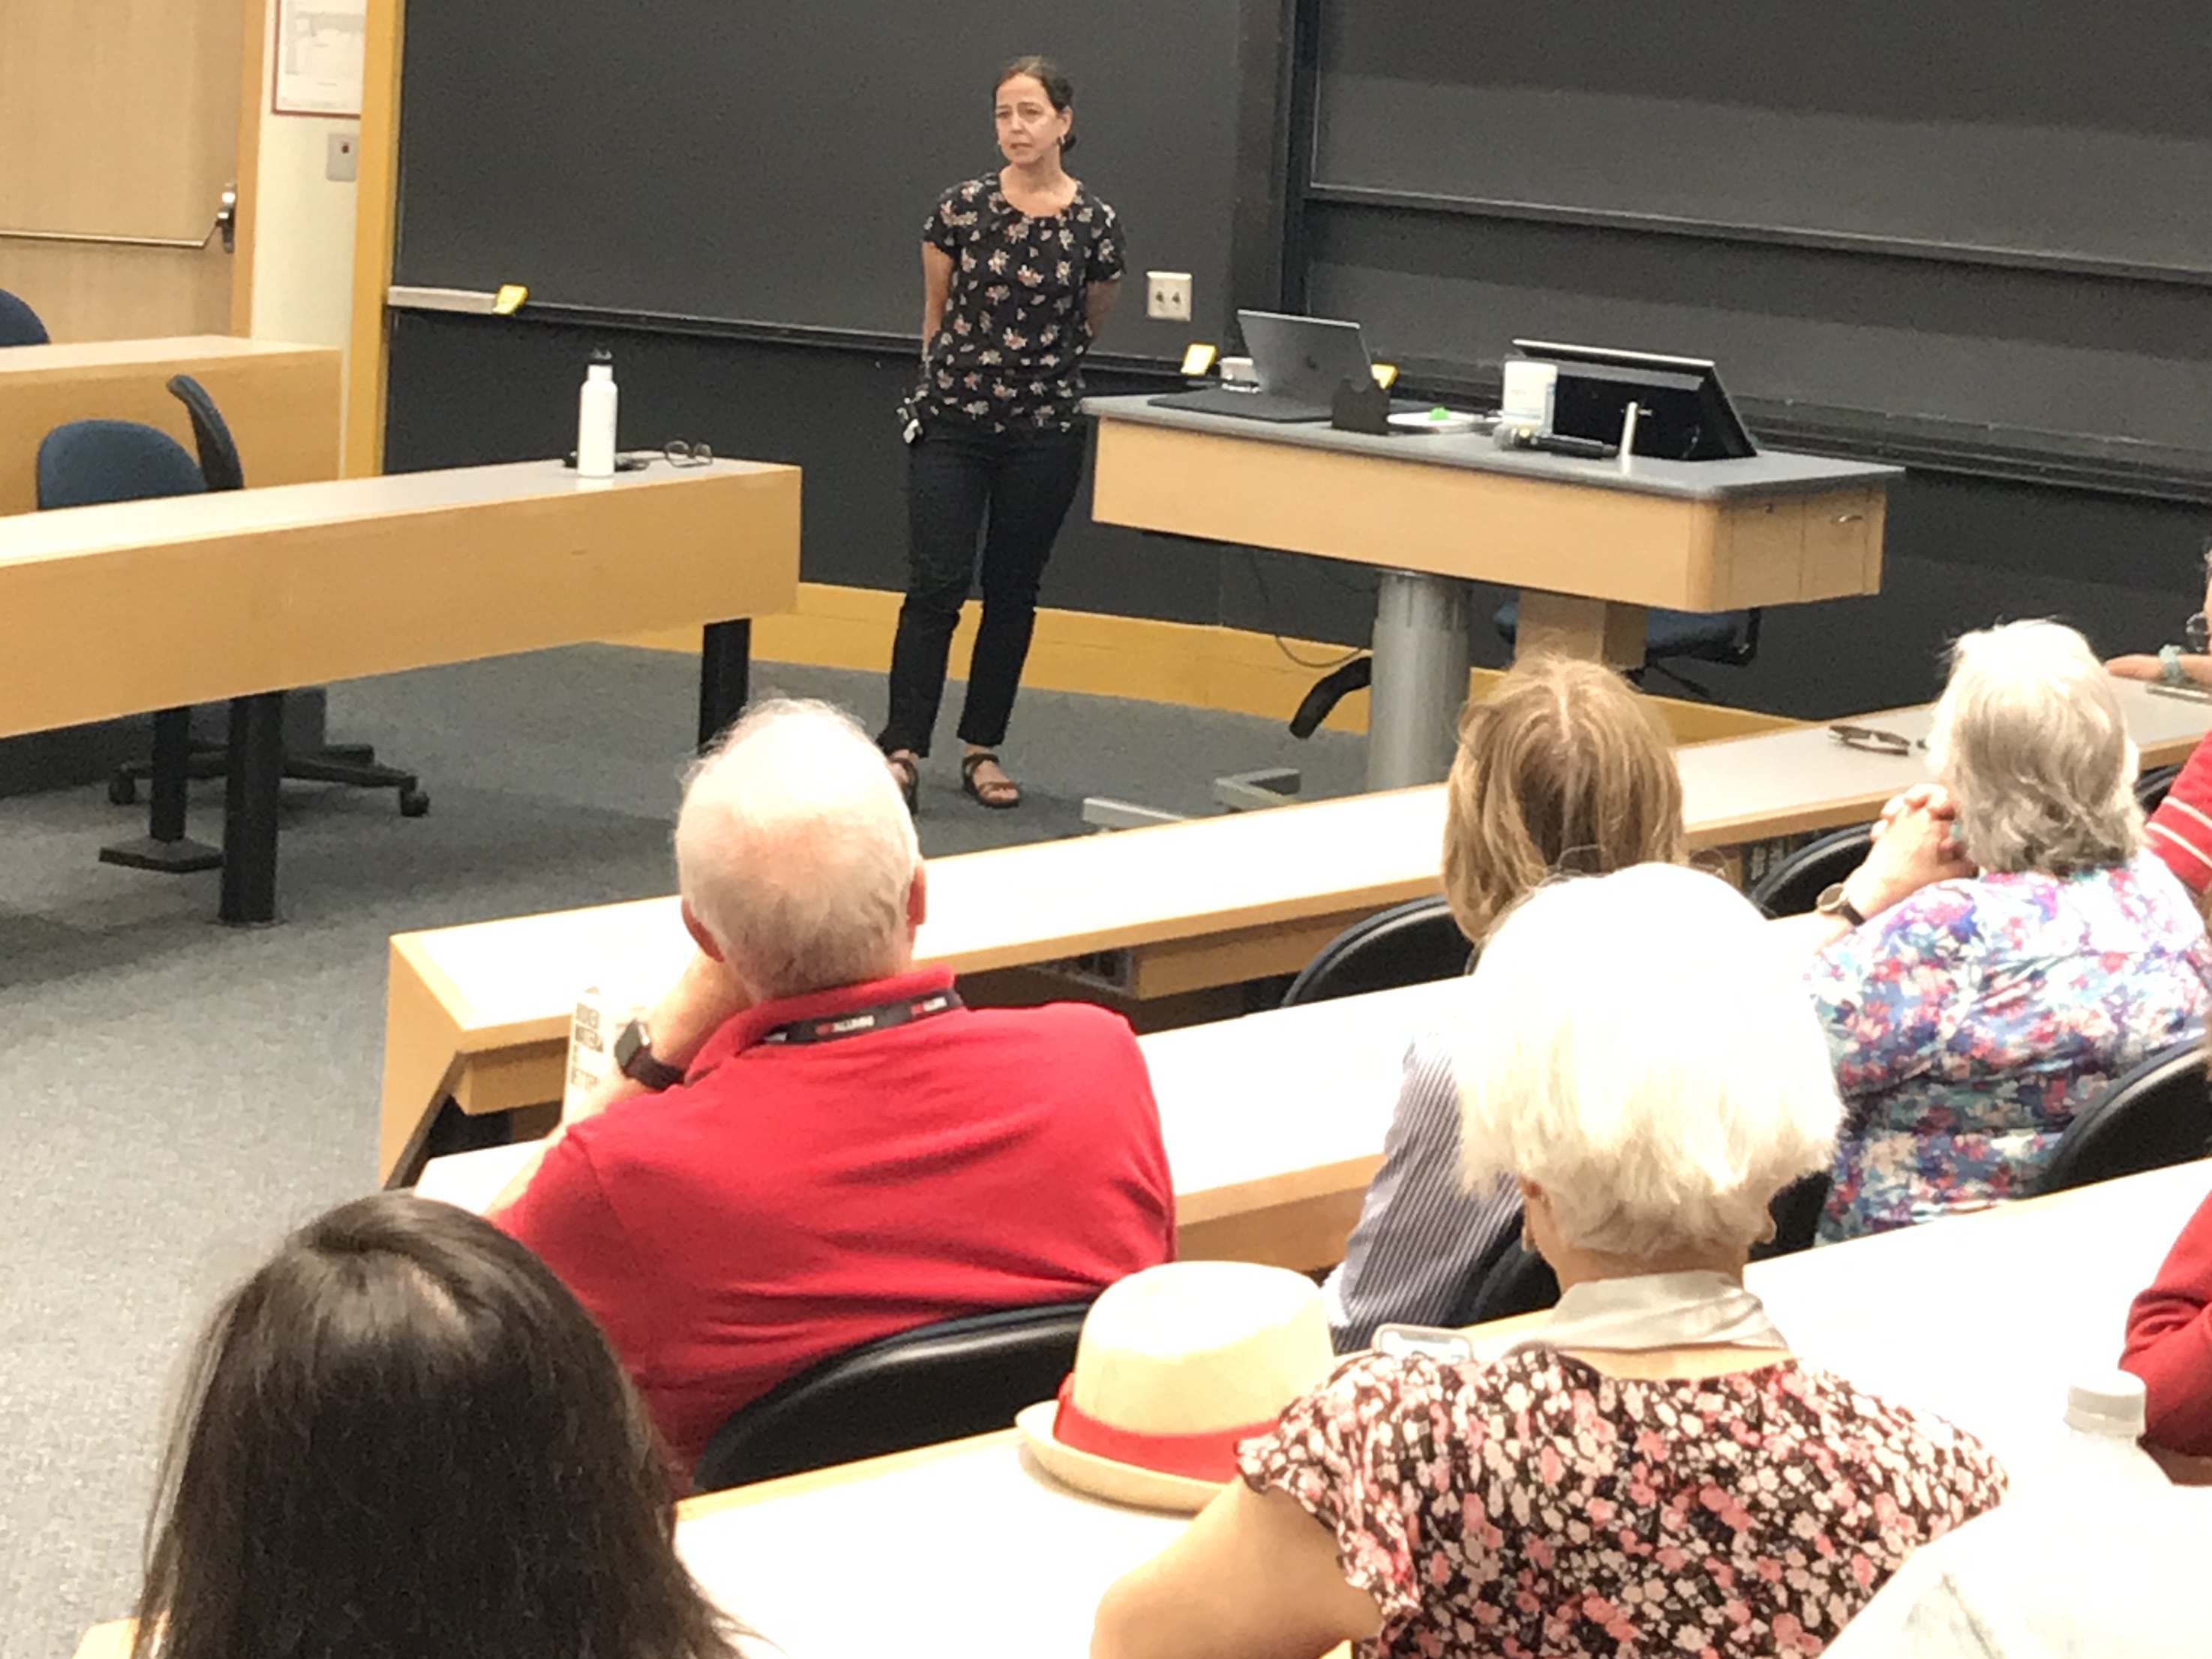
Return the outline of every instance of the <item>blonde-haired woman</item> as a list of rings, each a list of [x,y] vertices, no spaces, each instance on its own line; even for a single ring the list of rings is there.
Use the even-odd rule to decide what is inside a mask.
[[[2212,994],[2212,949],[2192,899],[2165,864],[2143,847],[2143,819],[2131,790],[2138,758],[2109,676],[2078,632],[2051,622],[2021,622],[1961,636],[1929,741],[1938,790],[1917,792],[1890,818],[1865,864],[1802,923],[1818,951],[1808,975],[1852,1120],[1840,1146],[1821,1237],[1843,1238],[1987,1206],[2030,1191],[2071,1118],[2116,1077],[2160,1049],[2201,1034]]]
[[[1515,665],[1488,699],[1468,707],[1448,787],[1443,865],[1446,896],[1461,930],[1477,946],[1504,912],[1550,876],[1564,872],[1597,874],[1644,862],[1679,862],[1684,856],[1680,774],[1653,714],[1616,673],[1588,661],[1538,656]],[[1520,1223],[1521,1201],[1509,1183],[1468,1194],[1459,1178],[1458,1107],[1447,1047],[1439,1037],[1422,1036],[1410,1045],[1382,1166],[1369,1189],[1343,1261],[1324,1286],[1334,1341],[1340,1352],[1364,1346],[1380,1322],[1449,1323],[1492,1244]]]
[[[1565,1289],[1548,1326],[1497,1359],[1465,1364],[1371,1354],[1351,1359],[1240,1451],[1235,1480],[1162,1555],[1109,1589],[1098,1610],[1093,1659],[1221,1653],[1318,1656],[1346,1639],[1375,1656],[1802,1654],[1818,1653],[1917,1547],[2002,1500],[2005,1474],[1971,1436],[1796,1360],[1741,1274],[1776,1190],[1826,1163],[1841,1112],[1821,1036],[1783,941],[1723,882],[1689,870],[1648,865],[1600,878],[1547,884],[1498,927],[1473,978],[1461,1033],[1466,1171],[1470,1180],[1514,1179],[1534,1240]],[[1664,974],[1622,940],[1669,939]]]

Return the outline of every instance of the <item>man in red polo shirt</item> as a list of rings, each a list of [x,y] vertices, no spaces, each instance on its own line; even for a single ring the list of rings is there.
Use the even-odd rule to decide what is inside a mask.
[[[1174,1254],[1173,1193],[1145,1062],[1125,1021],[1085,1004],[971,1012],[962,1006],[948,971],[913,963],[927,888],[914,827],[878,751],[855,724],[827,705],[776,702],[750,711],[694,770],[674,838],[684,920],[701,951],[678,985],[617,1041],[625,1097],[571,1121],[492,1212],[501,1226],[538,1253],[599,1320],[644,1396],[677,1464],[688,1472],[724,1419],[782,1379],[841,1351],[916,1325],[989,1309],[1076,1299]]]

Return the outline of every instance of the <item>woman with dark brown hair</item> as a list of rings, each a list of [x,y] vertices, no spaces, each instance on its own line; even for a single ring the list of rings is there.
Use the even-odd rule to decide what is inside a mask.
[[[659,1446],[628,1381],[590,1316],[530,1252],[480,1218],[441,1204],[392,1193],[343,1205],[301,1231],[220,1308],[201,1341],[160,1482],[131,1659],[368,1659],[441,1655],[496,1659],[730,1659],[753,1640],[709,1602],[674,1554],[672,1504]]]
[[[1114,210],[1062,165],[1073,143],[1073,83],[1050,59],[1026,56],[1005,65],[994,85],[994,125],[1005,166],[947,190],[923,228],[922,376],[902,412],[908,450],[909,575],[891,653],[887,720],[878,739],[911,808],[916,804],[921,762],[930,754],[954,630],[979,567],[982,607],[959,727],[963,791],[984,808],[1011,809],[1022,794],[999,760],[1031,638],[1042,574],[1079,484],[1086,441],[1079,414],[1083,362],[1116,297],[1125,258]]]
[[[1685,856],[1680,777],[1670,749],[1644,701],[1614,672],[1591,662],[1541,656],[1516,664],[1487,699],[1468,706],[1447,789],[1443,860],[1445,895],[1460,929],[1476,948],[1508,910],[1550,877],[1563,872],[1601,874],[1644,862],[1680,863]],[[1449,1050],[1441,1039],[1422,1036],[1410,1045],[1382,1166],[1367,1192],[1343,1262],[1325,1285],[1334,1340],[1340,1352],[1364,1347],[1381,1322],[1448,1323],[1493,1243],[1520,1222],[1521,1201],[1510,1184],[1470,1196],[1459,1173],[1459,1109]]]

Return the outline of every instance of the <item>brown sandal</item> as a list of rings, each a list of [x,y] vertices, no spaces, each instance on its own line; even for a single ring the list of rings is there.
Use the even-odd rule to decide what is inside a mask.
[[[1021,805],[1022,795],[1019,787],[1009,778],[1002,781],[978,783],[975,775],[976,769],[984,763],[999,764],[999,757],[991,751],[976,751],[964,756],[961,764],[963,792],[988,810],[1010,810]]]
[[[900,750],[886,756],[886,762],[910,815],[918,813],[919,758],[912,750]]]

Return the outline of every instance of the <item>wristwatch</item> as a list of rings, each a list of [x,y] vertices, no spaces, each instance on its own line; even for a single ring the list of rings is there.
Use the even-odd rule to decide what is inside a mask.
[[[2180,647],[2170,643],[2162,647],[2157,654],[2160,667],[2160,684],[2170,688],[2180,688],[2189,684],[2189,677],[2182,665]]]
[[[1832,884],[1823,890],[1815,902],[1814,908],[1817,914],[1842,918],[1853,928],[1863,926],[1868,919],[1845,897],[1845,884],[1838,882]]]
[[[641,1019],[632,1018],[617,1035],[611,1052],[621,1073],[653,1091],[664,1091],[684,1082],[686,1074],[684,1069],[661,1061],[652,1052],[649,1030]]]

